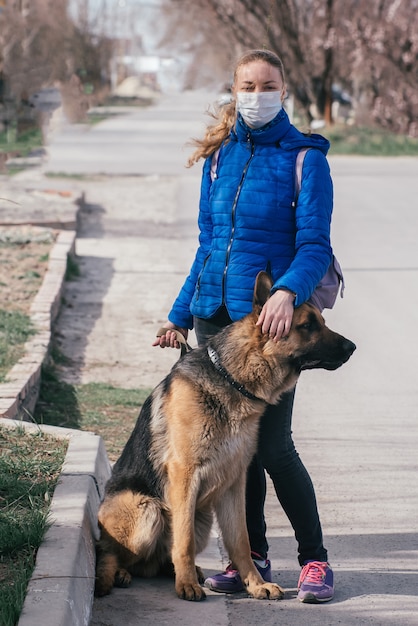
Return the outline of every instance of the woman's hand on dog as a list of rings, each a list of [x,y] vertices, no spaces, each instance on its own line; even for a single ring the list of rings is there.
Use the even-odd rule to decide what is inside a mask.
[[[278,341],[289,334],[291,326],[294,310],[294,305],[295,295],[289,291],[279,289],[267,300],[263,307],[256,325],[261,327],[263,333],[268,333],[273,341]]]
[[[180,349],[181,346],[179,341],[177,340],[176,331],[181,333],[187,341],[188,333],[188,329],[180,328],[168,321],[164,324],[164,328],[167,329],[167,332],[156,338],[152,345],[155,346],[159,346],[162,348],[169,347],[173,348]]]

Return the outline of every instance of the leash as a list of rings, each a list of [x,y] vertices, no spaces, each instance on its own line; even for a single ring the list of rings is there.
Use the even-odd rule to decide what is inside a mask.
[[[175,332],[176,336],[176,340],[180,343],[181,357],[192,350],[192,348],[187,342],[184,336],[178,331],[174,329],[170,329],[162,327],[157,332],[156,336],[159,337],[165,335],[168,330]]]

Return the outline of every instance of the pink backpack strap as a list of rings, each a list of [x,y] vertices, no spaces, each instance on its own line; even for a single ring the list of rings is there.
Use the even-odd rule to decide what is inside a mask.
[[[296,205],[301,190],[302,172],[304,159],[307,152],[310,148],[302,148],[298,153],[296,158],[295,171],[295,196],[294,205]]]

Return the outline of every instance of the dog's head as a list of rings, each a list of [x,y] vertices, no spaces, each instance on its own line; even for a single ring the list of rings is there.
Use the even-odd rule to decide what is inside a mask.
[[[337,369],[348,360],[356,348],[353,342],[328,328],[320,312],[312,305],[305,303],[295,309],[293,317],[291,329],[288,335],[276,343],[266,338],[265,350],[277,355],[278,359],[291,361],[295,371],[318,368],[333,370]],[[269,297],[272,284],[271,278],[264,272],[260,272],[256,281],[254,293],[253,312],[258,316],[262,307]]]

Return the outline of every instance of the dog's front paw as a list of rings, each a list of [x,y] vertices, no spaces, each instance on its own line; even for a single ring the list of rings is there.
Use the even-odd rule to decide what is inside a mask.
[[[264,583],[259,585],[255,585],[247,588],[248,594],[257,599],[265,599],[278,600],[284,598],[284,590],[278,585],[274,583]]]
[[[183,583],[180,581],[176,581],[176,592],[179,598],[190,601],[200,601],[206,599],[206,595],[203,589],[199,584],[195,583]]]

